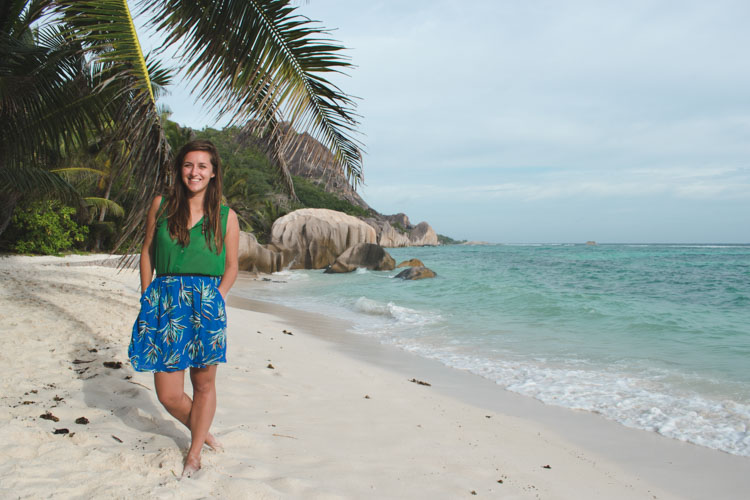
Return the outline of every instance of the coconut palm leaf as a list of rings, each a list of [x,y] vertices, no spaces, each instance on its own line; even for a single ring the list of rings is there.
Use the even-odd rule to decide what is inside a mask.
[[[150,101],[155,105],[155,98],[145,57],[144,57],[129,8],[125,0],[59,0],[60,9],[63,14],[68,35],[80,41],[86,50],[102,63],[118,69],[117,77],[132,77],[131,85],[123,88],[129,92],[136,88],[149,94]]]
[[[121,217],[125,214],[123,207],[111,200],[98,197],[84,197],[83,200],[91,210],[93,207],[94,214],[104,209],[116,217]]]
[[[97,130],[108,120],[106,99],[91,92],[91,82],[79,44],[67,38],[60,25],[53,23],[42,23],[44,16],[55,14],[56,4],[51,0],[15,1],[3,2],[0,12],[0,107],[0,172],[3,203],[0,212],[0,234],[4,230],[17,201],[31,197],[57,197],[67,202],[72,200],[83,207],[80,197],[73,187],[58,175],[47,171],[48,166],[57,164],[66,153],[87,142],[90,130]]]
[[[40,168],[32,166],[20,166],[12,167],[8,166],[5,168],[0,168],[0,194],[5,195],[12,193],[21,193],[26,195],[35,194],[42,196],[50,196],[54,195],[60,197],[66,201],[77,201],[81,198],[74,188],[64,179],[56,173]]]
[[[289,142],[283,139],[286,128],[282,124],[286,121],[294,128],[307,130],[332,150],[338,165],[355,185],[362,180],[360,144],[351,137],[357,122],[354,100],[323,77],[326,72],[341,72],[352,65],[341,52],[343,47],[327,38],[327,32],[308,19],[295,14],[288,0],[200,0],[189,2],[178,0],[140,0],[141,12],[154,12],[150,23],[166,36],[165,46],[179,45],[188,77],[192,79],[199,97],[221,116],[229,114],[234,124],[250,124],[255,131],[270,132],[276,150],[282,150]]]
[[[88,173],[97,176],[104,176],[108,175],[108,173],[100,169],[89,167],[67,167],[63,168],[55,169],[50,170],[51,173],[60,174],[66,175],[67,174]]]
[[[67,29],[65,34],[79,42],[83,50],[97,66],[94,80],[96,93],[108,95],[114,133],[111,137],[111,141],[125,141],[128,145],[126,153],[117,160],[121,163],[114,170],[128,172],[127,182],[138,182],[139,187],[132,202],[135,209],[130,211],[115,247],[119,247],[136,231],[142,228],[146,208],[151,200],[167,181],[167,166],[171,158],[171,152],[161,125],[159,111],[155,102],[155,94],[170,82],[170,72],[162,67],[160,63],[148,61],[142,52],[131,14],[127,4],[124,0],[57,0]],[[139,237],[131,240],[130,250],[139,243]]]
[[[15,26],[11,32],[0,32],[0,132],[4,140],[0,143],[0,161],[3,167],[13,167],[32,164],[39,166],[54,160],[64,150],[63,145],[85,144],[88,132],[101,126],[105,117],[106,102],[90,92],[91,84],[88,73],[82,69],[85,63],[80,54],[80,46],[66,40],[60,27],[44,26],[35,31],[34,37],[31,30]]]
[[[108,139],[113,142],[123,141],[127,144],[126,153],[117,157],[118,164],[112,167],[115,173],[127,172],[127,183],[137,183],[140,189],[136,190],[132,203],[135,208],[128,215],[116,246],[120,247],[134,232],[142,227],[145,211],[150,201],[166,182],[166,168],[171,154],[161,124],[155,98],[162,86],[170,82],[170,72],[162,67],[160,63],[148,61],[142,52],[131,14],[126,1],[120,0],[57,0],[57,8],[63,20],[65,36],[79,44],[93,70],[92,82],[95,94],[106,97],[112,132]],[[139,243],[137,237],[126,252]]]

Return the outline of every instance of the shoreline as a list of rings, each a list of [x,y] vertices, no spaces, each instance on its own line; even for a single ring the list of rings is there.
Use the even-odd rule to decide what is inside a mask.
[[[141,494],[166,498],[471,498],[475,496],[513,498],[742,498],[750,485],[747,459],[671,440],[648,432],[629,429],[594,415],[550,406],[503,390],[488,380],[346,332],[346,323],[314,314],[229,295],[228,364],[218,370],[219,403],[213,429],[226,446],[225,453],[204,452],[204,468],[194,480],[177,481],[189,435],[156,402],[151,374],[135,373],[126,361],[127,344],[138,305],[138,273],[79,263],[85,258],[0,257],[0,293],[6,306],[0,313],[0,325],[5,349],[0,355],[10,369],[3,385],[0,480],[15,498],[53,497],[128,498]],[[124,363],[117,370],[102,365],[109,361]],[[56,416],[58,422],[40,418],[46,411]],[[429,387],[410,382],[411,378],[433,384]],[[69,434],[52,434],[58,428],[68,428]],[[84,415],[89,424],[73,423]]]
[[[655,432],[628,427],[595,413],[546,404],[533,398],[508,391],[490,380],[468,371],[450,367],[438,361],[420,356],[364,336],[347,332],[348,325],[345,321],[264,301],[230,296],[229,303],[239,308],[268,313],[284,318],[290,323],[329,343],[332,348],[359,361],[396,372],[407,380],[411,377],[430,382],[432,390],[468,405],[532,422],[576,445],[614,461],[622,469],[682,498],[740,498],[739,491],[750,489],[750,458],[740,456],[663,436]]]

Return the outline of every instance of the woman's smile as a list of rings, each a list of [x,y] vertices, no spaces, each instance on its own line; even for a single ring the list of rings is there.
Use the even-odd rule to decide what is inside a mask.
[[[199,193],[206,190],[211,179],[215,176],[210,154],[204,151],[192,151],[186,155],[181,168],[182,180],[186,187],[193,193]]]

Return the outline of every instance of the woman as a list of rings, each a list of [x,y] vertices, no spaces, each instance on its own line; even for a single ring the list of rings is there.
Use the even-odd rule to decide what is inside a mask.
[[[222,204],[222,173],[219,155],[214,145],[208,141],[198,140],[186,144],[177,155],[173,168],[174,187],[168,197],[156,196],[147,214],[146,233],[140,259],[141,291],[141,310],[134,325],[129,351],[130,362],[137,371],[153,372],[157,396],[168,412],[191,430],[191,444],[184,463],[183,476],[189,477],[200,468],[200,454],[204,443],[215,449],[221,445],[209,432],[216,408],[215,380],[218,363],[226,362],[226,326],[225,299],[237,276],[238,260],[239,225],[235,212]],[[193,400],[183,391],[185,371],[189,368],[193,391]]]

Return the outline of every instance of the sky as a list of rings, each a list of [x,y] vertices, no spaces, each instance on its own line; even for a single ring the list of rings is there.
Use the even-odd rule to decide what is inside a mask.
[[[364,146],[364,185],[357,189],[371,207],[384,214],[405,212],[414,224],[425,220],[439,233],[458,239],[506,243],[598,242],[603,243],[750,243],[750,19],[750,1],[683,1],[537,0],[397,1],[312,0],[296,3],[299,13],[331,29],[356,67],[333,80],[344,92],[357,97],[361,137]],[[189,86],[178,82],[161,102],[172,108],[174,121],[197,129],[223,125],[188,96]]]

